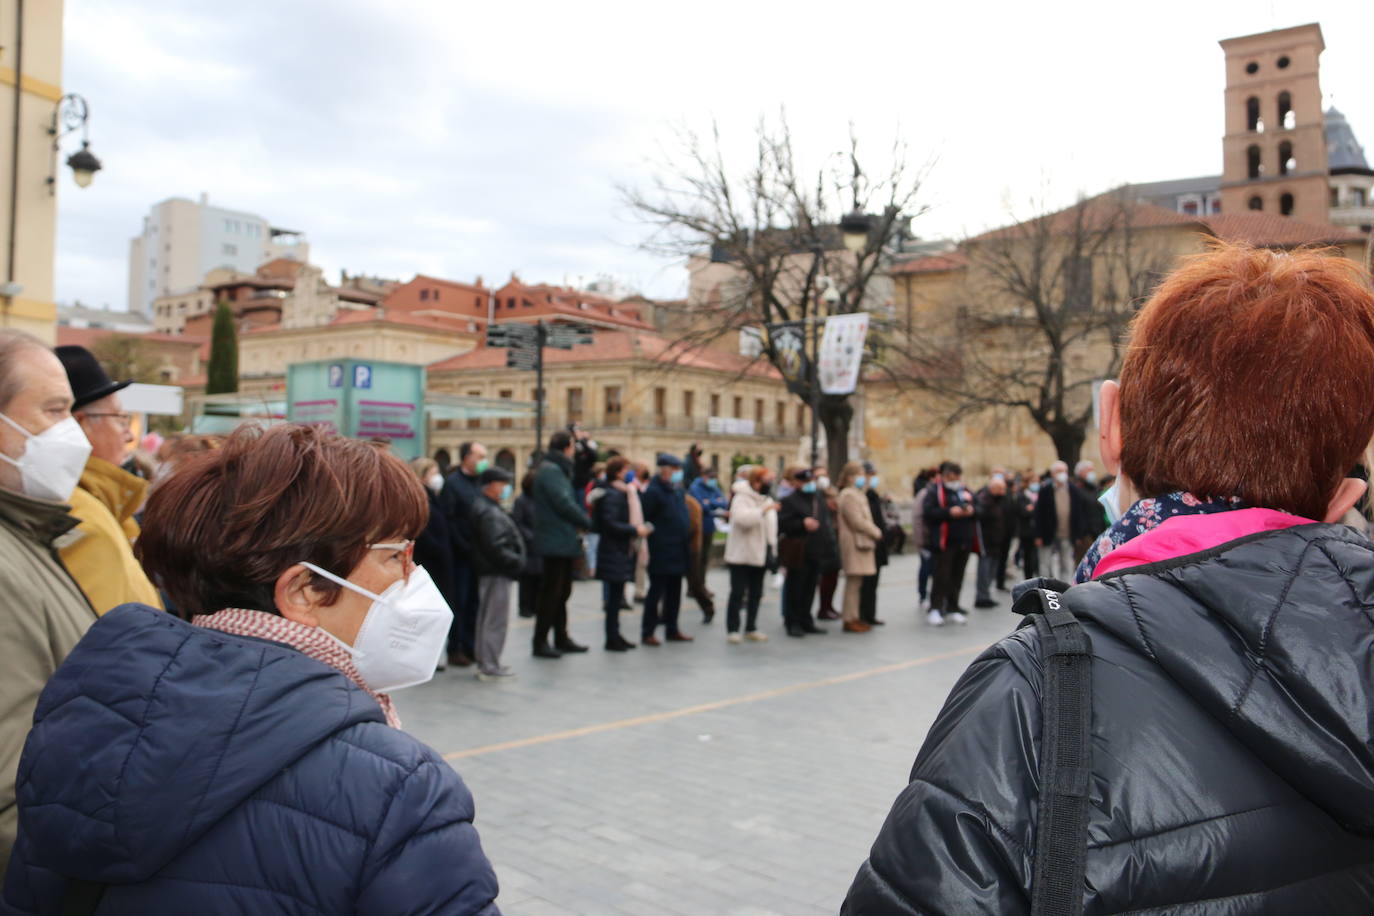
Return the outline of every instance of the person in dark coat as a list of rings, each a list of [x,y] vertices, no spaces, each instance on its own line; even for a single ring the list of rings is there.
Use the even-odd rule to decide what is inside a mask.
[[[480,493],[470,509],[476,546],[471,562],[479,584],[479,609],[475,635],[477,679],[487,681],[514,677],[514,670],[500,664],[509,624],[511,582],[523,571],[525,564],[525,547],[519,528],[500,503],[511,499],[513,475],[499,467],[489,467],[479,475]]]
[[[1086,827],[1066,839],[1065,863],[1049,862],[1059,876],[1075,845],[1086,856],[1084,875],[1073,873],[1072,913],[1347,914],[1374,912],[1374,745],[1371,741],[1374,544],[1337,522],[1365,489],[1365,482],[1345,476],[1374,436],[1374,405],[1348,393],[1374,390],[1374,297],[1363,274],[1339,256],[1225,246],[1192,257],[1161,283],[1133,320],[1119,379],[1101,387],[1099,444],[1104,465],[1118,474],[1121,517],[1088,551],[1072,585],[1045,582],[1090,640]],[[929,732],[910,776],[847,896],[842,913],[869,916],[927,913],[1028,914],[1045,783],[1071,777],[1066,765],[1042,775],[1046,664],[1038,629],[1030,625],[1001,640],[971,663]]]
[[[544,572],[533,637],[533,655],[538,658],[559,659],[563,654],[585,652],[588,648],[573,641],[567,632],[567,602],[571,594],[574,565],[583,552],[580,533],[590,529],[591,523],[574,491],[572,482],[574,445],[571,434],[561,430],[554,433],[534,481],[535,523],[535,550],[543,558]],[[554,645],[547,643],[553,633]]]
[[[1016,521],[1015,529],[1017,534],[1018,550],[1025,577],[1031,579],[1039,577],[1039,549],[1037,545],[1036,518],[1036,506],[1040,484],[1034,477],[1018,479],[1013,497],[1013,508]]]
[[[534,548],[535,534],[535,507],[533,496],[535,471],[527,471],[521,480],[520,493],[513,504],[512,517],[520,531],[525,547],[525,564],[518,578],[518,598],[519,616],[526,618],[535,618],[535,607],[543,571],[542,559]]]
[[[333,436],[311,427],[285,425],[265,431],[246,428],[160,484],[150,497],[138,546],[143,564],[181,608],[205,609],[188,621],[137,603],[122,605],[98,620],[43,689],[18,770],[19,832],[0,906],[5,913],[379,913],[496,914],[497,880],[473,826],[474,800],[456,772],[435,752],[401,729],[389,691],[431,674],[444,646],[450,612],[412,558],[408,540],[422,531],[428,510],[422,489],[405,463],[369,442]],[[358,590],[404,600],[412,621],[399,620]],[[387,636],[401,625],[410,641],[398,648]]]
[[[454,556],[450,526],[439,501],[439,495],[445,481],[434,459],[422,458],[412,459],[411,467],[416,476],[425,487],[429,508],[426,527],[415,540],[414,557],[416,564],[425,568],[451,608],[457,603],[453,574]]]
[[[782,598],[785,628],[788,636],[823,635],[829,632],[816,624],[811,612],[821,571],[839,567],[839,552],[835,529],[825,497],[819,490],[813,472],[803,468],[793,468],[786,477],[794,489],[781,503],[779,514],[779,560],[786,570]]]
[[[972,493],[962,483],[962,468],[956,462],[946,461],[940,467],[940,475],[931,484],[923,504],[928,540],[935,568],[931,594],[931,607],[927,617],[929,625],[940,626],[947,620],[961,625],[966,623],[966,613],[958,602],[968,560],[971,555],[980,553],[977,512]]]
[[[864,579],[860,597],[860,621],[871,626],[885,625],[885,622],[877,617],[877,595],[880,575],[882,570],[889,562],[889,537],[883,510],[883,501],[878,490],[880,477],[874,464],[866,460],[863,464],[865,475],[865,494],[873,520],[884,532],[884,536],[876,541],[874,546],[875,562],[875,574]]]
[[[1008,494],[1005,476],[997,472],[975,496],[981,528],[983,549],[977,566],[975,608],[989,608],[997,606],[990,593],[993,586],[1005,591],[1005,563],[1010,541],[1014,536],[1016,519],[1014,500]]]
[[[678,621],[683,580],[688,572],[690,525],[682,487],[682,461],[674,455],[663,453],[657,457],[658,474],[652,479],[641,498],[645,522],[652,528],[647,540],[649,552],[648,574],[650,582],[641,625],[641,643],[650,646],[661,645],[654,632],[661,622],[664,626],[666,639],[671,642],[689,642],[694,639],[680,630]]]
[[[448,655],[449,663],[461,667],[471,665],[474,657],[474,639],[479,600],[477,579],[469,564],[474,547],[470,509],[479,492],[478,475],[488,467],[487,449],[481,442],[462,442],[459,448],[460,463],[446,479],[440,493],[440,502],[450,527],[450,540],[454,551],[451,569],[454,622],[449,641]]]
[[[623,606],[626,583],[633,581],[637,538],[649,536],[648,526],[632,524],[628,492],[630,484],[625,479],[630,470],[630,461],[621,455],[608,460],[601,496],[593,502],[592,526],[600,535],[595,573],[603,584],[603,608],[605,615],[605,647],[606,651],[623,652],[635,648],[635,644],[625,639],[620,633],[619,614]]]

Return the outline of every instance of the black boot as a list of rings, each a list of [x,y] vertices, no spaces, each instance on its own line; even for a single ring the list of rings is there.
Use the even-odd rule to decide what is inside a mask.
[[[588,647],[584,645],[578,644],[566,635],[555,639],[555,647],[557,651],[563,654],[583,653],[588,651]]]
[[[532,655],[537,658],[556,659],[561,658],[563,653],[556,649],[551,647],[544,643],[536,643],[533,647]]]

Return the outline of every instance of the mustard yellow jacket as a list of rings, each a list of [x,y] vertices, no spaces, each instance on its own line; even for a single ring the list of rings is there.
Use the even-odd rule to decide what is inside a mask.
[[[76,530],[81,536],[59,552],[63,562],[98,614],[103,614],[122,603],[137,602],[161,608],[160,596],[133,555],[132,545],[140,530],[132,515],[142,503],[147,487],[146,481],[102,459],[91,457],[70,500],[70,514],[81,521]]]

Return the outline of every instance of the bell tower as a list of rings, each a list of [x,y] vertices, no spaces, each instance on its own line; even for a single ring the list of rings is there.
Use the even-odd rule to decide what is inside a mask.
[[[1310,24],[1220,41],[1226,64],[1225,131],[1223,142],[1222,210],[1227,213],[1255,211],[1285,215],[1316,223],[1329,222],[1329,181],[1318,61],[1325,45],[1319,24]]]

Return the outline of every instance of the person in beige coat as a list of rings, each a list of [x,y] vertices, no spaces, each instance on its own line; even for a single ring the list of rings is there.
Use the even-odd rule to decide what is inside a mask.
[[[772,498],[774,475],[768,468],[759,466],[752,469],[746,478],[733,483],[730,510],[731,522],[725,549],[725,560],[730,572],[731,585],[727,607],[727,640],[732,643],[740,643],[740,612],[742,605],[746,611],[744,637],[752,641],[766,641],[768,636],[757,630],[757,617],[763,589],[764,575],[771,555],[776,558],[777,544],[777,521],[780,504]]]
[[[859,619],[861,592],[865,578],[877,574],[875,546],[882,537],[882,531],[873,520],[865,491],[867,483],[861,463],[849,462],[842,469],[839,484],[840,488],[838,500],[839,545],[845,580],[842,614],[844,632],[867,632],[871,627]]]

